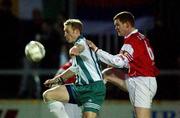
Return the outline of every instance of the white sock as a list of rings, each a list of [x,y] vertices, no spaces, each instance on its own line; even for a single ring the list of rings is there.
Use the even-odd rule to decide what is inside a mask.
[[[48,103],[48,107],[50,111],[53,115],[54,116],[56,117],[54,118],[69,118],[69,117],[66,112],[64,106],[62,102],[56,101],[49,101]]]

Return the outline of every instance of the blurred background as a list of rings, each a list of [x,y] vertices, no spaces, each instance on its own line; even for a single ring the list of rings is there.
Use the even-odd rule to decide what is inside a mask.
[[[66,42],[63,35],[63,21],[69,18],[79,18],[84,24],[84,35],[95,43],[99,47],[113,54],[118,53],[122,45],[122,38],[117,36],[114,30],[113,21],[112,19],[114,15],[121,11],[128,10],[134,14],[136,21],[136,27],[149,38],[155,53],[156,63],[161,72],[157,78],[158,86],[158,90],[155,99],[158,105],[166,100],[165,105],[172,105],[171,109],[161,110],[167,107],[162,107],[162,109],[158,109],[162,114],[158,116],[155,109],[153,113],[153,118],[180,118],[180,108],[176,106],[179,105],[180,95],[180,41],[179,37],[180,29],[180,7],[176,1],[160,0],[79,0],[0,0],[0,82],[1,80],[0,93],[0,117],[11,118],[18,114],[17,111],[24,110],[23,104],[28,104],[32,105],[34,102],[38,107],[42,100],[41,93],[48,88],[43,87],[43,83],[47,78],[52,78],[60,66],[69,60],[68,49],[72,46]],[[32,40],[36,40],[41,42],[46,48],[46,57],[39,63],[34,63],[30,62],[25,58],[24,51],[25,45]],[[107,86],[107,92],[106,101],[127,101],[125,107],[129,106],[128,98],[128,94],[122,91],[115,86],[108,83]],[[31,100],[27,103],[20,103],[20,109],[10,105],[10,100],[14,105],[20,100]],[[10,114],[14,113],[16,115],[7,115],[9,109],[11,110]],[[35,116],[32,118],[39,118],[43,116]],[[37,103],[32,101],[33,100],[41,101]],[[20,118],[26,117],[22,115],[17,117]],[[122,107],[117,105],[119,110]]]

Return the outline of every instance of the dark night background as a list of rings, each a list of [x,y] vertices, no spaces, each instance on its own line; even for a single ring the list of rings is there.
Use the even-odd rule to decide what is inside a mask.
[[[74,0],[74,2],[71,0],[53,0],[55,1],[42,0],[43,10],[34,9],[32,13],[32,19],[23,19],[14,14],[11,8],[13,5],[10,0],[1,0],[0,15],[0,65],[0,78],[1,82],[0,91],[0,99],[14,99],[18,98],[24,99],[35,98],[39,99],[41,95],[35,95],[36,87],[35,82],[31,80],[32,76],[28,73],[27,82],[24,86],[29,89],[22,92],[19,91],[22,86],[22,80],[24,76],[18,74],[20,70],[24,70],[24,46],[31,40],[40,40],[47,50],[46,56],[39,64],[35,64],[25,61],[32,69],[40,69],[57,70],[59,66],[61,48],[65,45],[67,49],[71,46],[63,40],[62,26],[63,20],[69,18],[77,18],[83,21],[93,21],[98,22],[113,23],[112,19],[115,14],[121,11],[127,10],[133,13],[136,19],[149,16],[154,20],[152,20],[143,26],[149,26],[145,29],[140,30],[149,38],[155,53],[156,63],[161,72],[161,74],[157,77],[158,89],[155,99],[160,100],[180,100],[180,41],[179,37],[180,31],[180,9],[179,5],[176,1],[160,0],[125,0],[127,1],[119,0]],[[128,95],[116,87],[108,83],[107,99],[127,99]],[[98,40],[98,34],[90,33],[85,32],[86,37],[94,41],[97,45],[101,45],[104,50],[106,50],[106,42],[105,38],[102,44]],[[109,45],[111,54],[116,54],[121,47],[122,43],[121,39],[118,40],[118,48],[113,47],[114,42],[113,37],[115,34],[110,35],[111,42]],[[39,91],[42,93],[45,88],[42,83],[48,78],[53,77],[53,74],[47,71],[45,75],[40,75]],[[100,27],[93,27],[95,31]],[[101,36],[106,38],[106,33]],[[39,39],[36,37],[38,36],[42,37]],[[90,28],[85,30],[91,30]]]

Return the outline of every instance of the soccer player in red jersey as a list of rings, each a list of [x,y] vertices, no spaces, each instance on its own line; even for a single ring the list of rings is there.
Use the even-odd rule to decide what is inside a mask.
[[[105,77],[106,80],[128,91],[130,100],[132,105],[133,105],[135,114],[137,118],[150,118],[151,116],[151,106],[154,95],[155,96],[157,89],[156,77],[159,73],[159,71],[155,65],[155,60],[152,48],[148,39],[135,28],[135,22],[133,14],[127,11],[125,11],[118,13],[113,19],[114,21],[115,29],[117,32],[118,36],[123,36],[124,38],[124,43],[119,53],[120,54],[114,55],[110,54],[97,47],[93,42],[89,41],[88,42],[89,46],[94,50],[101,61],[113,67],[118,68],[128,68],[128,73],[126,78],[124,79],[119,78],[116,74],[107,74],[105,73],[109,71],[104,71]]]

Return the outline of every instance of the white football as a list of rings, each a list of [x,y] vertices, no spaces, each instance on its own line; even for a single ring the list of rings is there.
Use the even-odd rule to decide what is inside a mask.
[[[30,41],[25,47],[25,54],[28,60],[32,61],[33,62],[38,62],[42,60],[45,56],[45,52],[46,52],[44,47],[40,42],[36,41]]]

